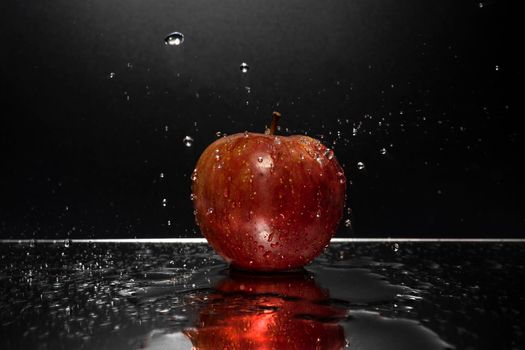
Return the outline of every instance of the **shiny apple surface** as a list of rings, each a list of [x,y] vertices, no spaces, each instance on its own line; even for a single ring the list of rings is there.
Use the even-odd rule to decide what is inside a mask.
[[[203,234],[213,248],[231,264],[242,269],[267,271],[286,270],[303,266],[320,254],[334,234],[342,215],[345,200],[346,182],[345,175],[333,152],[317,140],[306,136],[282,136],[248,133],[241,133],[219,139],[210,145],[202,154],[192,175],[192,196],[194,203],[196,219]]]

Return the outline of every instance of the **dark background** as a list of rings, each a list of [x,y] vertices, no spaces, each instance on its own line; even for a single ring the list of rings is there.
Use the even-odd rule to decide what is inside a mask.
[[[523,84],[522,65],[513,65],[521,40],[513,14],[519,11],[506,2],[386,0],[189,1],[81,0],[5,0],[0,2],[1,72],[3,103],[1,122],[0,238],[87,238],[180,237],[200,235],[193,219],[189,177],[200,154],[221,133],[264,130],[274,109],[283,113],[281,134],[308,133],[333,147],[350,181],[347,206],[353,210],[343,218],[352,220],[352,228],[342,225],[338,236],[457,237],[523,237],[525,223],[522,131],[517,122],[523,116],[515,99],[517,83]],[[164,37],[175,30],[184,33],[185,39],[181,46],[164,45]],[[251,69],[243,75],[238,67],[246,61]],[[195,139],[190,148],[182,142],[185,135]],[[365,164],[363,171],[357,168],[358,161]]]

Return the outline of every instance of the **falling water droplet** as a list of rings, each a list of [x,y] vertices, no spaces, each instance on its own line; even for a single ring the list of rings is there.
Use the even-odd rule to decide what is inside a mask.
[[[359,162],[358,161],[357,166],[359,170],[363,170],[365,168],[365,164],[363,162]]]
[[[166,45],[175,46],[177,46],[183,43],[184,39],[184,35],[182,33],[178,32],[174,32],[167,35],[164,40]]]
[[[184,145],[187,147],[191,147],[193,144],[194,139],[193,138],[189,136],[185,136],[183,140]]]
[[[484,6],[485,5],[481,2],[478,4],[479,8],[483,8]]]
[[[394,243],[392,246],[392,250],[395,252],[398,252],[400,247],[398,243]]]
[[[110,73],[109,73],[108,77],[110,78],[108,79],[113,79],[116,75],[116,73],[112,72]]]
[[[499,67],[497,64],[495,67],[496,72],[497,71],[499,71]]]
[[[222,135],[221,131],[218,131],[215,133],[217,137],[221,137]]]
[[[346,219],[344,223],[346,227],[349,227],[347,228],[351,227],[351,221],[350,219]]]
[[[386,148],[382,148],[381,147],[380,152],[381,155],[385,155],[387,153]]]
[[[161,172],[159,176],[160,178],[164,178],[164,173]]]
[[[240,69],[242,73],[246,73],[248,72],[250,68],[247,63],[243,62],[242,62],[240,66]]]
[[[167,200],[165,197],[162,201],[162,206],[165,207],[167,206]]]

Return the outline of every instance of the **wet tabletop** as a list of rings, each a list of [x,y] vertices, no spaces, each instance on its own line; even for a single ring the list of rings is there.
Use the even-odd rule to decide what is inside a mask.
[[[303,270],[277,274],[259,274],[232,270],[205,244],[39,243],[5,244],[0,245],[0,349],[193,349],[352,349],[356,350],[467,349],[524,349],[524,297],[521,285],[525,275],[523,260],[525,243],[332,243],[324,254]]]

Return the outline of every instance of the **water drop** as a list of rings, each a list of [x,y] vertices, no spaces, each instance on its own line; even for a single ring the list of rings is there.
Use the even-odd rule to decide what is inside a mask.
[[[218,131],[215,133],[217,137],[221,137],[222,134],[221,131]]]
[[[484,6],[485,5],[481,2],[478,4],[479,8],[483,8]]]
[[[398,243],[394,243],[392,246],[392,250],[395,252],[398,252],[400,247]]]
[[[345,226],[349,228],[352,226],[351,221],[350,219],[346,219],[344,223]]]
[[[187,147],[191,147],[193,144],[194,139],[193,138],[189,136],[185,136],[183,140],[184,145]]]
[[[251,93],[251,87],[247,86],[245,86],[245,89],[248,94]]]
[[[333,159],[334,155],[334,154],[333,150],[329,149],[327,149],[325,153],[325,157],[329,160]]]
[[[359,170],[363,170],[365,168],[365,164],[363,162],[359,162],[358,161],[357,166]]]
[[[242,73],[246,73],[248,72],[250,68],[247,63],[243,62],[242,62],[240,66],[240,69]]]
[[[184,39],[184,35],[182,33],[178,32],[173,32],[166,36],[164,40],[166,45],[175,46],[177,46],[183,43]]]
[[[258,160],[259,163],[262,163],[263,159],[264,158],[259,156],[257,160]]]
[[[495,67],[496,72],[497,71],[499,71],[499,67],[497,64]]]
[[[112,72],[110,73],[109,73],[108,77],[110,78],[108,79],[113,79],[116,75],[116,73]]]
[[[164,178],[164,173],[161,172],[159,176],[160,178]]]
[[[196,169],[192,172],[191,179],[192,181],[196,181],[197,179],[197,173]]]
[[[381,155],[385,155],[387,153],[386,148],[382,148],[381,147],[380,152]]]
[[[213,213],[214,211],[214,209],[212,208],[208,208],[207,213],[207,215],[209,215]]]
[[[167,200],[165,197],[162,201],[162,206],[165,207],[167,206]]]
[[[194,199],[195,201],[196,195],[192,193],[190,196],[190,198],[193,202]]]

